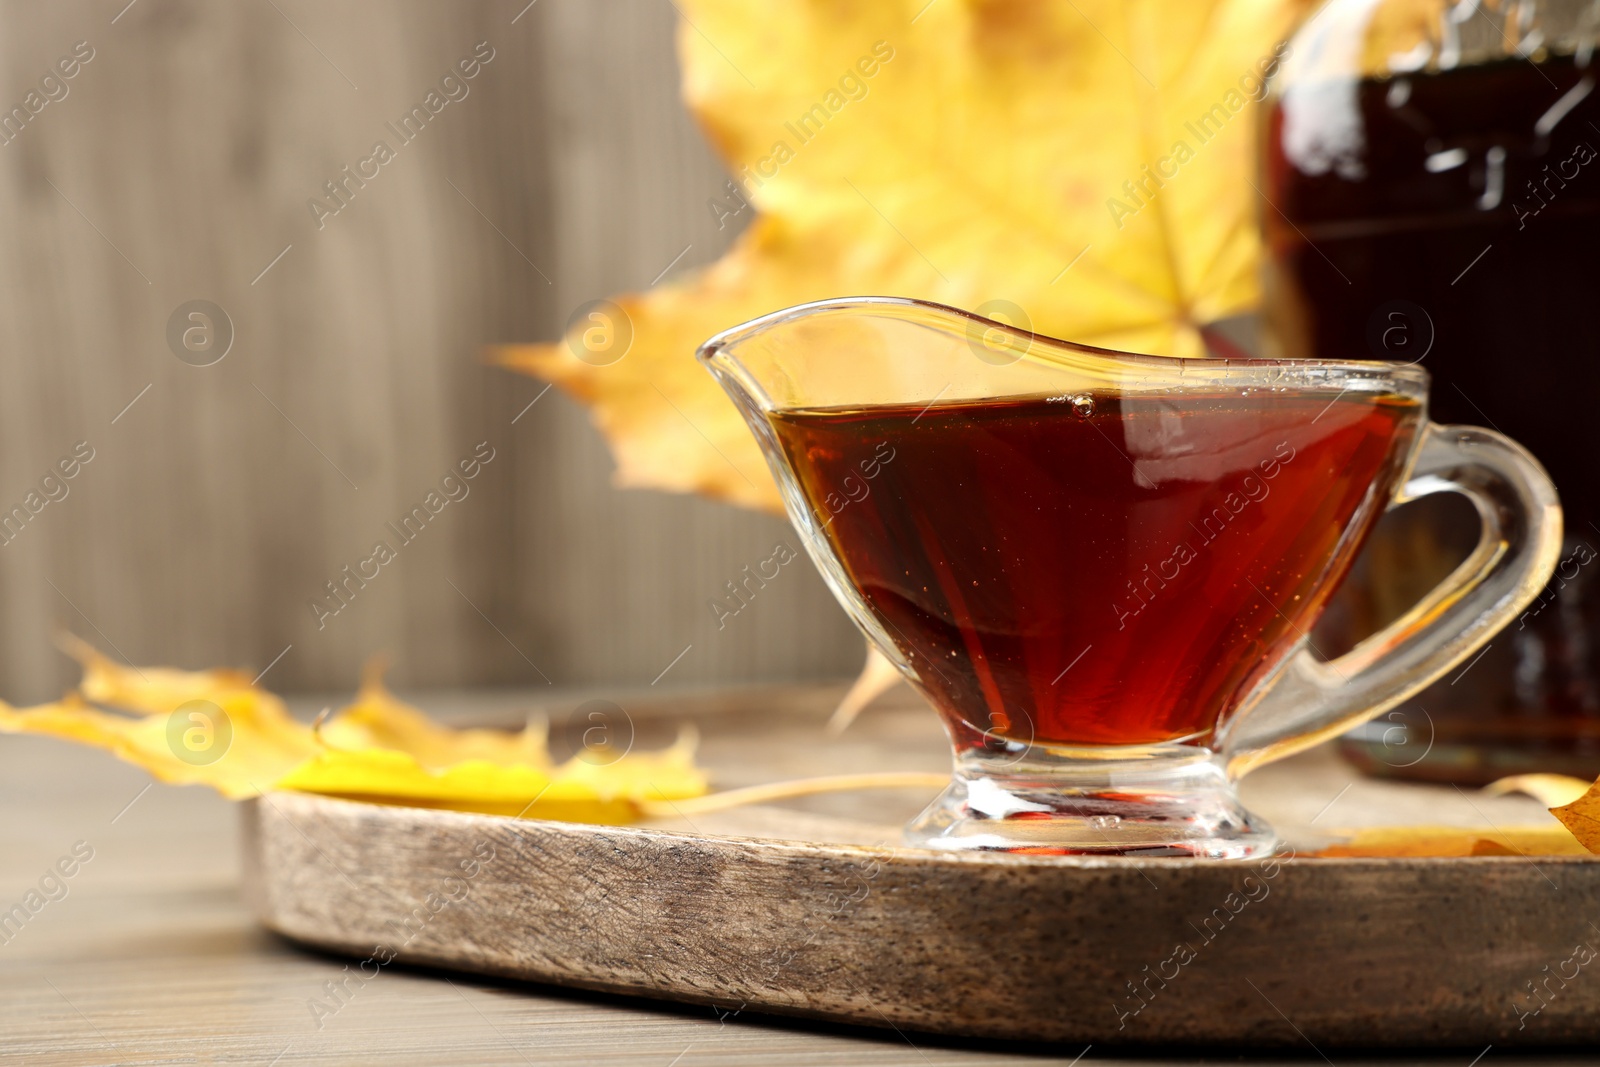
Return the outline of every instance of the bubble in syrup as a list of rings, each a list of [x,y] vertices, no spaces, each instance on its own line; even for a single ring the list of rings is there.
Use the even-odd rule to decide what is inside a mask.
[[[1075,414],[1082,418],[1090,418],[1095,412],[1096,406],[1094,398],[1088,394],[1078,394],[1071,399],[1071,405]]]

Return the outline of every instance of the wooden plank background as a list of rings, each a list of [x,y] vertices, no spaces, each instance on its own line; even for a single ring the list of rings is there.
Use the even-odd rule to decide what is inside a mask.
[[[60,457],[85,440],[95,456],[0,552],[0,696],[15,702],[54,696],[75,674],[51,642],[62,626],[135,663],[267,665],[288,647],[264,682],[281,689],[346,688],[368,654],[389,652],[399,685],[648,683],[681,654],[662,685],[845,674],[859,665],[861,643],[809,565],[790,568],[720,632],[707,602],[744,567],[797,540],[786,523],[695,499],[610,488],[610,458],[583,411],[553,391],[520,415],[543,385],[481,364],[486,343],[554,338],[576,305],[715,258],[729,239],[706,206],[725,178],[677,97],[676,12],[662,0],[401,0],[73,0],[49,4],[0,2],[0,109],[9,113],[80,40],[95,54],[0,152],[0,512],[22,503]],[[496,451],[465,499],[452,504],[321,629],[309,603],[381,538],[482,440]],[[192,298],[220,304],[235,325],[231,351],[208,368],[180,362],[165,341],[169,315]],[[387,130],[482,41],[494,57],[410,144]],[[396,155],[319,228],[306,202],[382,138]]]

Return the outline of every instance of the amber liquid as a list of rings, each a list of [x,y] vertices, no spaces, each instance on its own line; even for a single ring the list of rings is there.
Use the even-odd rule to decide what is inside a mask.
[[[1254,396],[1181,394],[1095,399],[1092,407],[1062,397],[783,412],[770,416],[773,429],[849,579],[948,720],[958,745],[977,747],[999,737],[1058,745],[1128,745],[1208,738],[1223,718],[1313,625],[1376,514],[1381,512],[1419,425],[1420,405],[1402,398],[1261,392]]]
[[[1264,193],[1274,206],[1261,213],[1269,252],[1268,312],[1282,355],[1301,358],[1422,358],[1433,379],[1431,405],[1434,421],[1492,426],[1526,445],[1549,470],[1566,510],[1565,580],[1548,590],[1535,611],[1502,633],[1459,685],[1440,684],[1421,694],[1410,714],[1419,742],[1410,749],[1374,753],[1373,770],[1474,780],[1525,770],[1560,770],[1593,776],[1600,762],[1600,564],[1578,564],[1600,547],[1600,481],[1595,468],[1594,407],[1600,392],[1600,334],[1596,314],[1596,249],[1600,247],[1600,93],[1572,92],[1583,74],[1569,57],[1534,62],[1517,59],[1429,74],[1367,81],[1354,88],[1347,111],[1327,105],[1271,109],[1266,120]],[[1383,524],[1347,598],[1353,639],[1388,621],[1457,562],[1476,540],[1476,520],[1438,499]],[[1331,141],[1347,148],[1341,157],[1307,147]],[[1522,762],[1506,745],[1543,750]],[[1393,314],[1399,300],[1425,311],[1427,322],[1409,309]]]

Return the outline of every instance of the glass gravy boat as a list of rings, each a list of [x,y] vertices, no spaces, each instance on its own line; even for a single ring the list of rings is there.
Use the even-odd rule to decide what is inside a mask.
[[[1307,748],[1380,714],[1471,656],[1542,589],[1558,559],[1562,518],[1553,487],[1535,460],[1517,444],[1486,429],[1436,426],[1427,420],[1427,372],[1399,363],[1184,359],[1125,354],[1044,338],[947,307],[908,299],[856,297],[813,303],[770,314],[712,338],[697,353],[741,410],[769,460],[790,517],[827,582],[856,623],[941,714],[956,753],[952,784],[906,829],[910,843],[941,849],[1249,857],[1274,847],[1272,830],[1240,805],[1234,782],[1249,769]],[[1317,656],[1307,636],[1377,517],[1388,507],[1445,490],[1473,501],[1482,525],[1477,551],[1405,616],[1334,661]]]

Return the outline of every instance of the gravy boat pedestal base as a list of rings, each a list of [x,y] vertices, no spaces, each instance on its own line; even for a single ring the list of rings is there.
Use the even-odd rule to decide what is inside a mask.
[[[957,758],[952,783],[906,829],[907,842],[922,847],[950,850],[997,850],[1041,853],[1170,856],[1245,859],[1272,851],[1276,839],[1269,826],[1243,808],[1220,760],[1206,748],[1177,744],[1156,746],[1114,747],[1067,753],[1041,751],[1037,746],[1019,757],[1008,753],[968,752]]]

